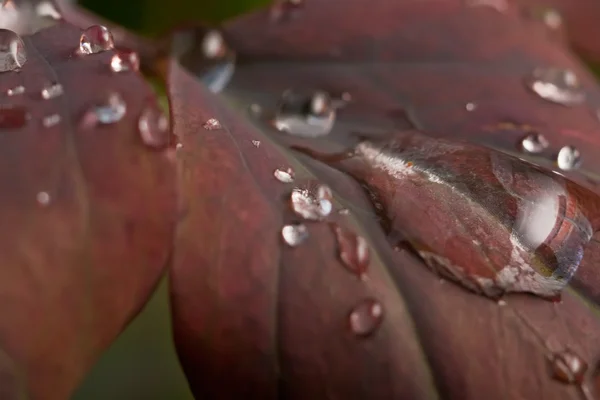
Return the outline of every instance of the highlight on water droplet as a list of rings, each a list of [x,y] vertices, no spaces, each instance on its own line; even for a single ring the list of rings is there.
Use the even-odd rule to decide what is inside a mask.
[[[542,134],[536,133],[532,133],[525,136],[522,140],[520,144],[522,149],[526,152],[534,154],[540,153],[544,151],[544,150],[548,148],[549,144],[548,140]]]
[[[292,210],[301,217],[308,220],[320,220],[326,217],[331,213],[333,206],[330,198],[323,195],[326,193],[330,193],[330,189],[325,185],[314,186],[310,185],[307,187],[302,188],[298,187],[293,189],[290,197]]]
[[[125,101],[120,94],[114,92],[109,94],[105,103],[94,106],[88,115],[91,115],[91,120],[101,124],[112,124],[120,121],[125,116],[127,109]]]
[[[281,234],[283,239],[286,244],[292,247],[295,247],[303,243],[309,236],[308,231],[305,225],[301,224],[292,224],[290,225],[285,225],[282,229]]]
[[[572,106],[580,104],[585,101],[586,96],[575,73],[568,69],[564,69],[553,67],[547,68],[536,68],[531,75],[525,79],[527,87],[541,98],[548,101],[566,106]]]
[[[13,88],[7,90],[7,92],[6,92],[8,96],[13,96],[23,94],[25,91],[25,87],[21,85],[20,85]]]
[[[222,127],[220,123],[217,119],[213,118],[208,119],[203,125],[203,128],[206,130],[218,130],[222,129]]]
[[[54,126],[60,123],[62,117],[58,114],[52,114],[47,116],[43,117],[42,121],[42,125],[47,128],[53,127]]]
[[[563,146],[560,150],[557,156],[556,162],[558,167],[562,170],[568,171],[573,170],[579,168],[582,162],[581,156],[579,150],[573,146]]]
[[[25,125],[30,116],[26,108],[19,106],[0,106],[0,130],[8,129],[6,130],[19,129]]]
[[[23,66],[27,60],[27,56],[23,40],[13,31],[5,29],[0,29],[0,72],[5,72],[17,70]]]
[[[111,60],[111,70],[117,73],[131,71],[135,72],[139,71],[140,62],[138,54],[134,50],[119,49],[113,56]]]
[[[95,54],[114,49],[114,41],[111,32],[105,26],[99,25],[93,25],[84,30],[80,37],[79,48],[79,52],[86,55]]]
[[[161,149],[169,146],[171,137],[169,129],[169,121],[163,112],[156,105],[152,105],[146,107],[142,112],[138,120],[138,129],[142,140],[145,145],[158,149]]]
[[[274,171],[274,175],[277,180],[283,183],[292,183],[294,180],[294,173],[292,169],[291,168],[287,168],[286,170],[281,169],[277,169]]]
[[[355,306],[348,317],[349,325],[351,332],[360,337],[367,337],[375,333],[383,320],[383,306],[376,299],[366,299]]]
[[[51,201],[51,198],[48,192],[42,191],[37,193],[36,198],[37,201],[40,205],[45,206],[49,205]]]
[[[370,263],[370,251],[369,246],[366,240],[352,231],[342,227],[335,223],[331,223],[331,227],[335,235],[338,248],[338,256],[345,268],[352,273],[363,279],[364,279]]]
[[[63,88],[61,84],[57,83],[56,83],[42,89],[41,94],[42,98],[47,100],[50,99],[57,97],[63,94]]]
[[[567,349],[560,352],[555,353],[550,356],[550,364],[553,378],[567,384],[581,384],[583,381],[588,368],[587,362],[571,349]]]
[[[273,122],[274,127],[279,131],[302,137],[317,137],[327,135],[333,127],[336,116],[336,112],[331,99],[328,93],[321,91],[316,91],[308,93],[287,90],[283,94],[280,100]]]

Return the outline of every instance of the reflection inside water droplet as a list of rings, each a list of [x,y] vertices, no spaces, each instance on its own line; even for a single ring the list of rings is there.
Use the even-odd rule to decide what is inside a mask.
[[[553,378],[567,384],[580,384],[582,383],[589,365],[580,356],[570,349],[566,350],[553,354],[550,359],[550,363],[552,371]]]
[[[10,106],[0,106],[0,129],[5,129],[9,130],[16,129],[23,127],[26,123],[29,118],[29,114],[24,107]]]
[[[137,72],[139,69],[140,62],[138,54],[134,51],[121,49],[116,52],[113,56],[111,60],[111,70],[118,73],[121,72],[133,71]]]
[[[582,162],[580,153],[575,147],[571,146],[565,146],[561,148],[557,156],[557,164],[560,169],[567,171],[579,168]]]
[[[293,189],[290,198],[292,209],[296,214],[305,219],[310,220],[320,220],[328,216],[331,212],[333,208],[330,195],[331,193],[330,189],[325,185],[319,185],[315,186],[311,185],[307,185],[306,187],[298,187]]]
[[[282,95],[273,123],[276,129],[293,135],[307,137],[316,137],[327,135],[331,130],[335,122],[336,112],[333,106],[331,97],[327,93],[320,91],[309,93],[296,92],[289,90]]]
[[[351,312],[348,318],[350,329],[355,335],[363,337],[369,336],[375,333],[377,329],[380,325],[383,319],[383,307],[379,302],[373,299],[367,299],[358,304]]]
[[[99,25],[93,25],[84,30],[80,37],[79,48],[80,53],[86,55],[100,53],[114,48],[114,41],[111,33],[106,27]]]
[[[124,99],[117,93],[111,93],[108,97],[106,103],[94,107],[91,112],[96,121],[101,124],[112,124],[120,121],[125,116],[127,108]]]
[[[20,37],[15,32],[5,29],[0,29],[0,72],[14,71],[22,67],[27,60],[27,56],[24,43]]]
[[[284,242],[290,246],[295,247],[303,243],[309,236],[308,231],[305,225],[299,224],[292,225],[287,225],[283,227],[281,232]]]
[[[585,94],[575,73],[568,69],[563,69],[551,67],[549,68],[536,68],[533,72],[526,80],[526,85],[536,94],[540,97],[551,102],[567,106],[571,106],[583,103],[585,100]]]
[[[542,134],[536,133],[531,133],[524,137],[521,142],[521,146],[523,150],[529,153],[535,154],[536,153],[540,153],[548,148],[549,144],[547,140]]]
[[[332,228],[335,235],[338,247],[338,255],[344,267],[354,274],[362,278],[364,278],[370,262],[370,250],[367,241],[362,237],[357,235],[353,232],[336,224],[331,224]]]

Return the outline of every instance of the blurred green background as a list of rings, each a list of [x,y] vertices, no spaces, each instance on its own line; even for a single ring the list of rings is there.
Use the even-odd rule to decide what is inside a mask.
[[[74,400],[192,400],[193,398],[177,359],[172,339],[168,297],[168,283],[165,278],[143,311],[99,360],[73,397]],[[79,4],[106,18],[137,32],[150,36],[156,36],[179,24],[190,22],[215,23],[264,5],[269,4],[267,0],[82,0]]]

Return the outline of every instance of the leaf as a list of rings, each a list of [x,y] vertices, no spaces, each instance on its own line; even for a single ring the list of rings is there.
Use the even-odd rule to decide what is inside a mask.
[[[146,302],[162,274],[169,255],[175,220],[176,196],[173,184],[174,168],[166,153],[145,145],[138,130],[138,119],[144,110],[157,110],[154,92],[135,71],[113,73],[110,66],[115,50],[86,55],[77,54],[81,30],[63,21],[57,21],[55,25],[31,35],[22,37],[27,58],[20,69],[0,73],[0,119],[2,126],[0,134],[0,202],[2,267],[0,273],[2,304],[0,324],[0,347],[10,363],[3,362],[0,374],[16,378],[11,387],[3,382],[4,398],[25,398],[66,399],[95,361]],[[102,106],[104,118],[100,118],[98,106]]]
[[[548,168],[555,168],[554,157],[564,145],[574,145],[582,154],[583,166],[564,174],[597,192],[597,110],[598,87],[590,73],[532,20],[523,20],[522,9],[510,5],[506,9],[483,5],[468,6],[458,1],[348,2],[312,1],[301,6],[266,10],[240,18],[225,27],[224,34],[239,60],[234,76],[220,98],[213,96],[176,63],[170,65],[169,80],[175,134],[181,139],[179,184],[187,209],[176,239],[171,283],[176,347],[196,397],[377,398],[591,398],[589,374],[581,378],[587,364],[594,370],[600,324],[595,303],[598,283],[595,271],[598,250],[592,244],[560,304],[529,295],[507,295],[498,303],[444,280],[427,268],[415,245],[394,249],[396,242],[420,229],[423,237],[451,232],[473,216],[466,205],[490,206],[465,190],[464,184],[498,185],[482,161],[492,153],[529,173],[531,167],[514,158],[475,148],[454,159],[446,154],[438,160],[456,174],[454,198],[435,186],[425,199],[418,189],[402,185],[388,169],[355,157],[344,162],[359,137],[382,141],[388,147],[390,137],[415,126],[433,138],[462,139],[504,150]],[[322,90],[339,102],[347,91],[353,100],[335,111],[333,130],[327,135],[327,121],[310,129],[286,110],[296,93],[311,93]],[[333,188],[334,212],[324,221],[304,221],[289,208],[293,188],[312,190],[320,182]],[[364,280],[348,269],[344,248],[367,242],[371,258]],[[182,62],[206,81],[208,61],[200,44],[187,49]],[[281,239],[283,225],[305,223],[310,237],[294,248]],[[540,155],[520,153],[523,137],[539,132],[551,143]],[[531,79],[555,85],[573,103],[563,104],[535,93]],[[274,169],[290,167],[297,173],[294,184],[283,184],[273,177]],[[490,215],[491,247],[506,228],[493,220],[499,212]],[[572,71],[581,85],[559,82],[556,71]],[[322,136],[313,139],[277,132],[273,124],[283,129]],[[453,229],[451,216],[432,217],[437,209],[459,213]],[[468,251],[456,246],[456,259],[469,265]],[[429,147],[414,146],[414,152],[445,148],[441,141]],[[210,118],[217,119],[222,129],[202,129]],[[588,211],[595,213],[596,197],[579,186],[591,200]],[[564,364],[574,351],[581,367]],[[422,170],[428,173],[436,166],[427,160]],[[300,153],[289,150],[290,146],[314,149]],[[393,153],[389,162],[409,161]],[[346,217],[334,211],[350,209]]]

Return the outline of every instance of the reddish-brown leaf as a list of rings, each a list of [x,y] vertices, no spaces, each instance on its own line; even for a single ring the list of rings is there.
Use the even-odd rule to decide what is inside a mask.
[[[113,73],[110,66],[113,50],[87,55],[76,54],[82,30],[59,20],[55,25],[24,38],[27,60],[21,69],[0,73],[0,221],[0,252],[3,258],[0,273],[0,331],[2,398],[65,399],[94,361],[144,304],[160,277],[169,255],[176,203],[173,165],[165,153],[146,146],[138,132],[138,118],[144,109],[157,107],[154,92],[136,72]],[[97,105],[106,105],[111,93],[118,93],[127,107],[120,120],[105,124],[95,123],[94,110]],[[27,117],[19,122],[14,110],[24,110]],[[43,94],[43,89],[56,84],[62,87]],[[12,376],[11,382],[4,381],[6,376]]]

